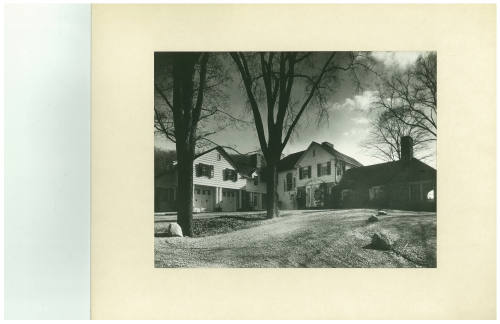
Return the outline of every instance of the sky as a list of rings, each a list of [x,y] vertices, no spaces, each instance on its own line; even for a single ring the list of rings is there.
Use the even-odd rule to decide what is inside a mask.
[[[348,78],[341,78],[337,84],[327,103],[328,117],[318,122],[314,107],[308,107],[309,113],[305,114],[298,125],[299,128],[282,152],[286,155],[306,149],[313,140],[320,143],[326,141],[332,143],[337,150],[356,159],[364,165],[369,165],[383,162],[361,146],[362,142],[368,138],[370,122],[377,116],[370,108],[376,94],[375,89],[376,83],[374,77],[365,76],[363,89],[359,90]],[[232,146],[242,153],[259,150],[259,144],[255,127],[251,123],[248,127],[228,128],[212,137],[215,142],[221,145]],[[372,52],[371,54],[380,69],[404,69],[412,65],[423,52]],[[232,75],[233,81],[228,88],[230,97],[228,110],[234,115],[247,120],[252,120],[251,112],[246,104],[247,98],[241,86],[240,77],[235,70]],[[158,135],[155,138],[155,147],[163,149],[175,149],[175,144]],[[432,166],[436,167],[435,152],[435,147],[431,147],[432,156],[425,162]]]

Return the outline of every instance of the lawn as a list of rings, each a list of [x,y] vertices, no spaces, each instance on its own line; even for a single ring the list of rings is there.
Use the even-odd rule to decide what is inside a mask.
[[[266,219],[265,215],[253,214],[247,215],[224,215],[219,217],[204,219],[193,219],[193,233],[195,237],[201,237],[221,234],[243,229],[249,228],[260,225]]]
[[[262,215],[234,215],[208,219],[194,219],[195,238],[155,238],[155,267],[353,267],[357,268],[370,267],[436,267],[436,214],[429,212],[414,212],[389,210],[387,216],[380,216],[378,222],[372,223],[367,222],[368,217],[376,211],[367,209],[293,212],[279,218],[268,220]],[[371,237],[378,232],[386,233],[393,241],[392,250],[384,251],[371,248]]]

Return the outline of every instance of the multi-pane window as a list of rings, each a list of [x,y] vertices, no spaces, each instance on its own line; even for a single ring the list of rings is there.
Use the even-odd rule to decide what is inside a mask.
[[[229,180],[233,181],[233,182],[237,181],[237,172],[235,170],[229,169],[224,169],[223,172],[223,179],[224,181]]]
[[[310,178],[311,178],[311,166],[306,166],[308,167],[303,167],[299,168],[299,179]]]
[[[197,164],[196,164],[195,168],[196,172],[196,177],[200,177],[205,176],[209,178],[212,178],[214,173],[214,169],[213,165],[209,165],[201,163]]]
[[[317,175],[318,177],[331,174],[331,163],[329,160],[327,163],[319,164],[317,164]]]

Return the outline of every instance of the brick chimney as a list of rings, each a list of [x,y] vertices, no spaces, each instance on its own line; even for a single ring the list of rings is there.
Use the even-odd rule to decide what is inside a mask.
[[[402,136],[400,141],[401,145],[401,160],[404,161],[410,161],[413,157],[413,141],[412,137],[408,136]]]
[[[334,145],[332,143],[325,141],[326,142],[322,142],[321,145],[331,147],[329,148],[334,149]]]

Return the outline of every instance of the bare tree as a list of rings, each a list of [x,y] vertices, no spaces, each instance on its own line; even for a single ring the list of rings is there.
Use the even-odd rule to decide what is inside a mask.
[[[371,123],[370,131],[367,140],[360,144],[372,153],[373,156],[383,161],[396,161],[401,159],[401,145],[400,140],[402,136],[411,136],[413,140],[413,148],[415,156],[421,160],[425,160],[430,157],[428,149],[428,143],[434,141],[427,132],[418,127],[411,126],[401,122],[399,118],[394,117],[393,113],[386,111],[382,111]]]
[[[388,76],[382,76],[378,91],[378,97],[375,103],[376,106],[383,109],[388,112],[401,123],[407,126],[420,129],[429,135],[430,138],[436,139],[437,131],[437,84],[436,80],[437,66],[437,59],[435,51],[417,58],[415,65],[403,71],[397,71]]]
[[[301,118],[308,107],[313,107],[317,109],[318,121],[328,116],[327,103],[328,94],[334,89],[332,87],[340,71],[348,71],[352,69],[355,63],[356,55],[348,52],[324,52],[308,53],[286,52],[266,52],[250,53],[232,52],[231,56],[239,71],[252,113],[259,142],[266,164],[265,176],[267,189],[267,218],[279,217],[277,189],[277,166],[284,148],[289,141]]]
[[[221,103],[224,97],[218,88],[226,80],[221,73],[222,69],[215,56],[208,53],[182,52],[184,53],[155,53],[155,78],[154,82],[155,98],[155,130],[176,144],[177,172],[178,177],[177,192],[177,221],[186,236],[192,236],[193,186],[193,164],[195,157],[195,148],[209,141],[209,137],[225,127],[215,122],[221,109]],[[203,127],[210,124],[220,126],[210,127]]]

